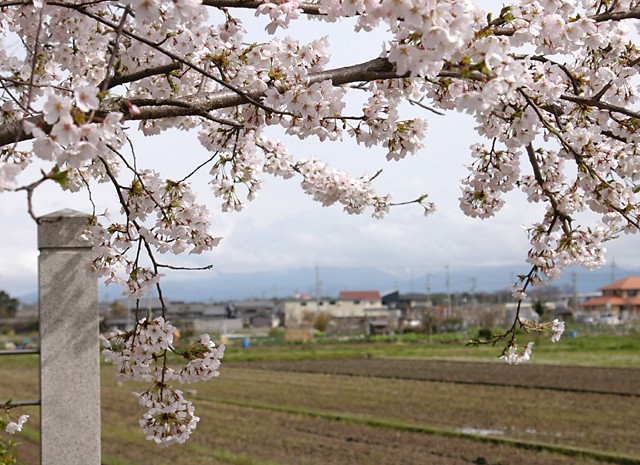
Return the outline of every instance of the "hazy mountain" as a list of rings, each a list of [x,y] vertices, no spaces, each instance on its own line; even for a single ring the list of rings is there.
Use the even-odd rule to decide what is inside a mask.
[[[284,271],[221,274],[211,279],[192,279],[181,281],[166,279],[163,283],[163,291],[168,300],[201,301],[221,301],[235,299],[285,297],[299,293],[312,295],[337,296],[341,290],[377,290],[383,293],[397,289],[403,292],[447,292],[447,275],[450,292],[492,292],[509,288],[516,279],[518,274],[526,271],[526,267],[505,266],[501,267],[449,270],[443,269],[420,273],[407,270],[400,273],[364,267],[334,268],[329,267],[296,269]],[[575,285],[578,293],[595,292],[601,287],[617,279],[634,274],[640,274],[640,270],[607,267],[592,271],[581,268],[569,269],[552,285],[570,293]],[[106,290],[101,288],[101,299],[108,300],[120,297],[119,289],[112,287]]]
[[[163,281],[163,291],[168,300],[201,301],[222,301],[235,299],[285,297],[300,293],[314,296],[318,293],[324,296],[337,296],[341,290],[377,290],[383,293],[397,289],[403,292],[429,292],[436,293],[447,292],[447,280],[450,292],[492,292],[509,288],[519,273],[526,272],[526,266],[515,266],[457,269],[435,269],[429,272],[389,271],[365,267],[340,268],[336,267],[308,268],[268,272],[222,273],[213,278],[203,279],[194,274],[192,279],[179,281],[168,278]],[[640,269],[627,269],[608,265],[600,269],[591,271],[583,268],[569,269],[552,285],[570,293],[575,283],[578,293],[595,292],[601,287],[615,280],[634,274],[640,274]],[[113,285],[107,288],[100,286],[100,300],[112,300],[121,297],[121,290]],[[31,303],[37,302],[37,293],[33,292],[19,297],[22,302]]]

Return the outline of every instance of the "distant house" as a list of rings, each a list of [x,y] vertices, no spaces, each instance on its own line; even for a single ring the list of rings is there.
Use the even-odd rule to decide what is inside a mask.
[[[432,303],[429,294],[412,292],[408,293],[401,293],[398,291],[392,291],[382,297],[382,303],[389,308],[399,309],[401,312],[401,318],[405,320],[420,319],[426,314],[436,310]]]
[[[223,304],[195,302],[171,302],[171,310],[172,318],[176,318],[182,328],[192,330],[197,333],[202,332],[211,332],[228,333],[236,331],[243,327],[242,321],[231,314],[230,306]]]
[[[341,291],[336,305],[332,312],[332,316],[337,317],[355,317],[366,316],[368,311],[382,308],[381,294],[377,291],[365,290],[363,291]]]
[[[321,314],[329,314],[334,321],[350,321],[354,324],[360,324],[364,319],[386,317],[390,311],[382,305],[381,297],[379,291],[365,290],[363,291],[341,291],[338,298],[325,297],[314,299],[310,298],[283,300],[283,308],[285,324],[288,328],[308,325],[312,325],[316,317]]]
[[[596,321],[611,322],[620,321],[622,322],[639,319],[640,315],[640,276],[630,276],[599,288],[603,295],[591,298],[581,304],[583,311]]]
[[[504,324],[511,324],[515,320],[516,312],[521,320],[527,320],[536,322],[540,320],[540,315],[534,310],[532,302],[529,300],[524,300],[519,303],[515,302],[509,302],[504,304],[504,311],[505,315]]]
[[[152,319],[162,315],[162,302],[157,298],[144,298],[137,301],[131,297],[127,299],[117,299],[111,302],[106,302],[100,303],[99,308],[101,319],[101,330],[108,331],[117,329],[124,330],[132,330],[137,319],[145,318],[148,314]],[[168,311],[170,306],[168,302],[165,302]]]
[[[429,294],[416,292],[402,293],[396,290],[385,294],[382,298],[382,302],[388,309],[395,309],[398,313],[398,326],[401,331],[421,331],[426,330],[425,321],[429,319],[443,320],[446,308],[434,306]]]
[[[280,309],[272,300],[243,300],[241,301],[235,301],[229,304],[229,311],[232,316],[241,320],[245,328],[268,328],[280,326],[282,318]]]

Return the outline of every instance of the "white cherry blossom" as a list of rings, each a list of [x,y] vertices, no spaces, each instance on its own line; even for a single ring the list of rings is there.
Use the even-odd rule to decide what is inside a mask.
[[[555,319],[551,322],[552,324],[550,330],[552,334],[551,335],[551,341],[554,342],[558,342],[560,339],[565,330],[565,323],[556,319]]]
[[[10,422],[6,425],[5,430],[7,433],[13,435],[21,431],[24,425],[28,420],[29,416],[29,415],[24,414],[26,415],[21,415],[17,420],[16,422]]]
[[[525,346],[524,351],[520,352],[518,346],[514,344],[509,345],[504,354],[500,358],[510,365],[518,365],[525,362],[529,361],[531,358],[532,350],[534,343],[530,342]]]

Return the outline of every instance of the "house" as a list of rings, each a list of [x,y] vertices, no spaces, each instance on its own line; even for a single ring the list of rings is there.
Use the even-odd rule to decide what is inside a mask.
[[[382,302],[387,308],[396,310],[398,313],[398,325],[401,331],[426,331],[427,329],[425,325],[427,321],[442,320],[444,317],[446,308],[433,306],[430,294],[416,292],[402,293],[396,290],[385,294],[382,298]]]
[[[421,319],[426,315],[436,310],[432,303],[429,294],[412,292],[408,293],[401,293],[396,290],[382,296],[382,303],[387,307],[400,310],[402,320],[408,320]]]
[[[540,315],[533,309],[533,303],[529,300],[524,300],[519,303],[517,302],[509,302],[504,304],[504,324],[507,325],[512,324],[517,313],[521,320],[527,320],[537,322],[540,320]]]
[[[195,302],[171,302],[171,313],[182,328],[192,330],[197,333],[204,332],[210,332],[229,333],[242,329],[243,325],[241,320],[232,315],[230,306],[223,304]]]
[[[317,317],[322,314],[327,314],[336,322],[359,324],[366,319],[373,318],[387,318],[389,310],[383,307],[379,291],[363,290],[365,291],[341,291],[338,298],[323,297],[314,299],[310,298],[292,299],[283,301],[283,309],[286,328],[312,325]]]
[[[99,304],[99,310],[101,317],[101,331],[109,331],[118,329],[123,330],[129,330],[133,329],[135,322],[139,319],[147,317],[154,318],[161,316],[163,312],[162,307],[162,302],[157,298],[147,297],[137,301],[133,298],[121,299],[117,299],[111,302],[103,302]],[[168,302],[164,302],[168,311],[170,306]]]
[[[281,310],[272,300],[240,300],[228,304],[230,316],[240,319],[242,321],[245,328],[268,328],[280,326],[282,319]]]
[[[602,295],[588,299],[581,304],[582,311],[595,321],[611,323],[637,320],[640,316],[640,276],[630,276],[600,288]]]

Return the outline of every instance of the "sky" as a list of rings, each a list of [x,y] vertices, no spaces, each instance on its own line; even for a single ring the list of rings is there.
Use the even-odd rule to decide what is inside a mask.
[[[378,194],[393,193],[394,201],[412,200],[425,193],[437,204],[437,212],[425,219],[421,207],[414,205],[395,207],[384,220],[375,220],[368,215],[347,215],[339,206],[323,207],[301,191],[299,179],[281,180],[267,176],[258,198],[240,213],[223,213],[214,207],[220,203],[210,192],[204,175],[196,179],[195,190],[214,213],[213,234],[224,238],[212,254],[181,257],[177,264],[194,266],[214,264],[213,271],[197,273],[198,279],[229,273],[320,267],[373,267],[400,274],[418,276],[441,271],[447,266],[451,269],[478,268],[511,265],[516,273],[527,272],[525,260],[528,247],[525,226],[541,218],[543,208],[527,203],[522,194],[515,192],[506,195],[507,204],[494,218],[483,221],[466,217],[458,207],[459,181],[467,175],[465,164],[470,162],[469,146],[478,141],[472,120],[464,115],[452,114],[440,116],[411,106],[404,114],[428,118],[429,127],[425,146],[417,155],[398,162],[388,162],[382,149],[364,149],[347,140],[341,143],[321,143],[314,139],[303,141],[287,138],[287,146],[297,158],[320,157],[336,167],[357,175],[385,170],[375,181]],[[18,296],[35,291],[37,282],[36,226],[27,213],[25,194],[4,192],[0,197],[0,288]],[[180,178],[207,156],[192,133],[174,131],[154,138],[135,137],[136,150],[142,160],[169,177]],[[352,27],[347,22],[331,25],[315,22],[309,27],[304,21],[286,33],[309,40],[328,34],[333,53],[332,67],[367,61],[379,55],[384,34],[382,30],[364,36],[348,34]],[[64,193],[54,186],[47,186],[35,193],[35,212],[40,216],[66,207],[91,212],[85,195]],[[607,257],[621,267],[635,268],[640,259],[637,237],[625,237],[609,245]],[[262,26],[252,20],[248,25],[256,38],[263,39]],[[106,185],[95,191],[96,197],[114,197]],[[112,200],[98,204],[98,209],[119,210]],[[190,274],[181,273],[166,279],[192,279]],[[505,283],[496,283],[496,288],[509,286]]]

